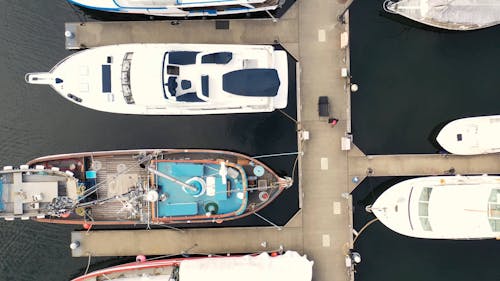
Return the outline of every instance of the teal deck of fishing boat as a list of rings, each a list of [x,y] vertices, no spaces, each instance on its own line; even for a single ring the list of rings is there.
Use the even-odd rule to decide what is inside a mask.
[[[223,177],[218,173],[222,165],[209,163],[187,163],[165,162],[157,162],[157,170],[195,187],[196,191],[190,190],[173,181],[160,177],[157,180],[158,188],[160,199],[158,202],[158,210],[157,214],[158,218],[186,216],[197,216],[209,213],[216,215],[226,214],[235,212],[235,215],[240,215],[245,209],[247,201],[247,193],[244,189],[243,179],[247,177],[242,176],[240,172],[236,175],[236,169],[228,168],[233,170],[232,176],[225,176],[227,183],[223,183]]]

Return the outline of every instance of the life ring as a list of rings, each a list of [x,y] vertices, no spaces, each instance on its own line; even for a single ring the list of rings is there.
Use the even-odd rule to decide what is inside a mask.
[[[193,196],[194,197],[198,197],[206,193],[206,184],[205,180],[199,177],[193,177],[189,179],[188,179],[185,183],[192,186],[196,188],[198,190],[194,191],[190,190],[183,186],[182,188],[184,192]]]
[[[209,213],[213,215],[218,213],[219,207],[217,203],[213,202],[209,202],[204,205],[204,209],[206,213]]]

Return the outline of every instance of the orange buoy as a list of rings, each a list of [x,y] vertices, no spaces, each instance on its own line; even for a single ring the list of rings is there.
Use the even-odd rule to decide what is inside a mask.
[[[138,255],[137,257],[136,255],[136,262],[145,262],[146,260],[146,256],[142,255]]]
[[[278,253],[277,252],[273,252],[272,251],[271,256],[274,257],[278,256]]]
[[[86,223],[84,223],[83,226],[84,229],[89,230],[92,226],[92,224]]]

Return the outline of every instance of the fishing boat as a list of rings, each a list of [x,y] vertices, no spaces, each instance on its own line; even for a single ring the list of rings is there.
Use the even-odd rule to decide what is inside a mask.
[[[206,280],[229,281],[239,280],[244,281],[252,281],[256,280],[263,281],[285,280],[290,281],[311,281],[313,261],[309,261],[306,256],[302,256],[296,252],[292,251],[288,251],[281,255],[270,255],[267,253],[262,253],[258,255],[236,256],[228,256],[198,257],[174,259],[154,260],[130,263],[92,272],[83,276],[73,279],[73,281],[136,280],[160,280],[183,281],[195,281]]]
[[[156,16],[181,17],[204,17],[224,15],[241,14],[256,12],[268,12],[274,10],[283,4],[283,0],[67,0],[72,4],[86,8],[91,9],[109,12],[138,14],[142,14]]]
[[[497,0],[404,0],[396,1],[386,0],[383,5],[384,9],[388,12],[401,15],[418,22],[439,28],[462,31],[479,29],[489,27],[500,23],[500,2]]]
[[[437,142],[446,150],[451,153],[461,155],[470,155],[496,153],[500,153],[500,115],[493,115],[491,116],[469,117],[452,121],[443,127],[436,138]]]
[[[97,110],[116,113],[155,115],[185,115],[267,112],[286,107],[288,98],[288,57],[286,51],[276,49],[272,46],[262,45],[221,45],[199,44],[122,44],[92,48],[78,52],[62,60],[49,73],[27,73],[25,79],[30,84],[48,84],[63,97],[76,104]]]
[[[485,175],[473,176],[458,176],[436,176],[415,178],[403,181],[389,188],[378,198],[370,209],[383,224],[392,230],[403,235],[419,238],[440,239],[486,239],[500,237],[500,176],[489,176]]]
[[[41,157],[31,161],[27,164],[39,174],[27,176],[24,169],[18,170],[25,177],[35,177],[45,181],[47,177],[43,172],[57,170],[58,175],[72,175],[64,185],[58,177],[53,180],[59,180],[47,191],[44,185],[31,185],[12,188],[4,184],[3,191],[5,195],[2,204],[11,205],[17,190],[22,190],[26,194],[18,194],[22,198],[28,198],[22,202],[29,203],[33,194],[40,194],[42,199],[51,204],[37,208],[36,216],[38,221],[54,223],[97,225],[136,224],[159,224],[220,222],[241,218],[259,211],[271,202],[286,188],[292,185],[292,179],[280,177],[260,161],[238,153],[213,150],[168,149],[164,150],[131,150],[66,154]],[[11,213],[0,213],[0,217],[10,217]]]

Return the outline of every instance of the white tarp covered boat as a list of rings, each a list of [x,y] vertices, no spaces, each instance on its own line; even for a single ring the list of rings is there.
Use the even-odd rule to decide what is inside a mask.
[[[120,44],[93,48],[76,53],[62,60],[49,73],[27,73],[25,79],[30,84],[48,84],[66,99],[80,105],[97,110],[116,113],[152,115],[184,115],[267,112],[286,107],[288,99],[288,56],[286,52],[267,45],[226,45],[204,44]]]
[[[110,12],[125,13],[142,14],[158,16],[181,17],[212,16],[236,14],[243,14],[252,12],[269,11],[276,9],[281,4],[280,0],[67,0],[71,3],[86,8]]]
[[[80,281],[121,280],[125,281],[140,280],[160,280],[183,281],[198,281],[202,280],[207,281],[274,281],[278,280],[295,281],[312,281],[312,270],[313,262],[308,260],[306,256],[302,256],[296,252],[288,251],[282,255],[270,256],[267,252],[256,256],[222,257],[192,258],[156,260],[132,263],[118,266],[93,272],[75,279],[72,281]]]
[[[439,239],[488,239],[500,237],[500,176],[483,176],[439,176],[423,177],[406,180],[391,187],[382,194],[371,207],[372,211],[381,222],[392,230],[403,235],[420,238]]]
[[[424,24],[440,28],[452,30],[471,30],[483,28],[495,25],[500,23],[500,1],[496,0],[408,0],[392,1],[388,0],[384,2],[384,9],[389,12],[399,14],[406,17]]]
[[[485,116],[464,118],[452,121],[442,128],[436,139],[439,144],[446,150],[451,153],[461,155],[470,155],[494,153],[500,152],[500,115],[495,115],[491,116]]]

